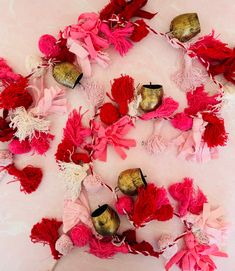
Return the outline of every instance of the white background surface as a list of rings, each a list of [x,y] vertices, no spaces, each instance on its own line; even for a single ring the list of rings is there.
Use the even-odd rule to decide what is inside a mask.
[[[58,170],[53,155],[61,138],[62,129],[68,116],[53,116],[52,129],[56,137],[51,149],[45,157],[25,155],[17,157],[17,165],[22,167],[29,163],[44,168],[44,179],[38,190],[29,196],[19,192],[19,183],[7,184],[7,178],[0,183],[0,271],[46,271],[53,262],[50,256],[49,247],[31,243],[29,237],[31,227],[43,217],[61,217],[63,201],[63,189],[62,182],[58,176]],[[142,139],[147,137],[151,131],[151,124],[141,123],[128,136],[138,139],[139,147],[129,151],[127,160],[122,161],[111,149],[108,154],[108,163],[95,163],[95,170],[102,175],[108,184],[115,186],[119,172],[127,168],[136,167],[141,167],[149,181],[153,181],[158,185],[167,185],[180,180],[186,176],[194,177],[195,181],[207,195],[212,205],[223,205],[232,224],[232,229],[226,250],[230,255],[229,259],[215,259],[219,271],[232,271],[235,267],[234,217],[235,201],[235,176],[234,172],[235,164],[235,120],[235,107],[224,112],[227,129],[230,133],[228,147],[220,150],[220,158],[203,165],[187,162],[176,158],[173,150],[152,158],[143,151],[140,144]],[[7,59],[13,68],[23,74],[27,74],[24,65],[25,57],[29,54],[39,54],[37,47],[38,38],[45,33],[56,34],[63,26],[75,23],[77,18],[80,13],[100,10],[107,1],[101,0],[44,0],[40,1],[32,0],[0,0],[0,55]],[[181,102],[181,109],[185,104],[185,96],[170,80],[170,75],[176,68],[178,52],[170,47],[164,40],[150,35],[147,39],[136,45],[123,59],[115,52],[111,50],[111,56],[113,63],[107,71],[94,67],[94,78],[99,79],[109,92],[110,80],[118,76],[122,73],[132,75],[136,80],[136,84],[150,82],[163,84],[165,92]],[[208,34],[214,28],[217,34],[221,33],[221,39],[234,46],[235,30],[234,26],[235,2],[231,0],[222,1],[218,0],[197,1],[179,0],[149,0],[146,10],[160,12],[150,23],[157,30],[167,32],[172,18],[179,14],[187,12],[198,12],[201,23],[202,31],[200,35]],[[76,249],[68,256],[60,261],[56,271],[80,271],[84,270],[95,271],[119,271],[164,270],[163,261],[150,257],[118,254],[113,260],[102,260]],[[146,239],[156,246],[156,240],[160,233],[170,231],[176,234],[180,232],[179,221],[175,220],[166,223],[153,223],[138,231],[138,240]],[[70,102],[74,108],[86,103],[81,90],[76,89],[67,91]],[[91,197],[92,208],[104,202],[111,202],[110,195],[102,191],[95,197]],[[56,83],[52,79],[48,85]]]

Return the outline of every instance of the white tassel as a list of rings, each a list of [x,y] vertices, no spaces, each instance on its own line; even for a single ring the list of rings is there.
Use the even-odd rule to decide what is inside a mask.
[[[43,132],[48,133],[49,129],[50,121],[46,120],[42,118],[36,117],[31,113],[26,111],[24,107],[17,107],[13,112],[13,114],[10,119],[11,119],[10,126],[11,128],[16,129],[15,136],[21,141],[26,139],[28,137],[30,141],[34,136],[36,131],[39,132]]]
[[[46,68],[47,67],[43,66],[43,62],[41,57],[36,55],[28,55],[25,60],[25,65],[27,70],[30,74],[33,73],[32,77],[34,78],[38,78],[43,76],[46,72]]]
[[[141,99],[141,95],[136,95],[133,101],[129,103],[128,108],[128,114],[133,117],[138,116],[139,111],[138,110]]]
[[[67,191],[68,195],[68,197],[72,199],[72,200],[76,200],[78,197],[80,193],[81,189],[81,184],[84,179],[87,175],[87,171],[89,170],[89,165],[87,164],[82,165],[78,165],[74,163],[69,163],[58,161],[59,168],[62,175],[66,191]]]

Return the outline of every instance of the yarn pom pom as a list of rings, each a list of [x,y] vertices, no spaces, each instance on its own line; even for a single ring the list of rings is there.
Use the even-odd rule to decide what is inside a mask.
[[[133,42],[138,42],[142,40],[144,38],[149,34],[148,26],[147,25],[144,21],[144,20],[140,19],[142,20],[136,20],[134,23],[134,29],[132,34],[130,38]]]
[[[115,106],[111,103],[104,103],[100,109],[100,118],[102,122],[108,125],[110,125],[114,123],[119,119],[120,115],[117,107]]]
[[[46,34],[42,36],[41,36],[38,43],[38,46],[40,50],[45,56],[50,58],[51,57],[55,57],[59,54],[60,50],[60,48],[57,44],[57,41],[55,37],[51,35],[47,34]]]
[[[14,73],[12,69],[3,58],[0,57],[0,80],[4,83],[2,84],[13,82],[19,80],[21,77],[21,75]]]
[[[198,215],[202,212],[203,208],[203,204],[207,202],[207,198],[206,197],[200,189],[196,190],[194,189],[193,184],[193,180],[189,178],[184,178],[183,182],[182,183],[178,183],[172,184],[169,188],[169,192],[172,197],[179,202],[179,208],[178,206],[179,211],[178,211],[181,218],[187,214],[187,210],[193,214]]]
[[[123,215],[132,213],[134,204],[132,198],[128,196],[123,196],[119,198],[115,204],[115,207],[117,211],[120,215]]]
[[[26,109],[28,109],[30,105],[31,105],[33,101],[32,97],[26,88],[28,84],[28,80],[26,78],[22,78],[17,81],[7,86],[0,94],[0,108],[6,109],[11,110],[9,109],[14,109],[18,107],[23,107]]]
[[[91,239],[92,235],[92,233],[91,229],[87,227],[87,226],[83,224],[80,224],[76,226],[70,231],[70,236],[72,241],[75,246],[79,247],[83,247],[88,244],[88,243]]]
[[[182,131],[186,131],[192,129],[193,121],[193,119],[189,116],[186,114],[182,112],[183,113],[178,113],[174,115],[173,119],[171,121],[171,125],[172,123],[173,127]]]
[[[70,238],[66,234],[62,234],[58,240],[57,240],[55,244],[55,248],[59,253],[63,255],[67,255],[71,252],[73,248],[73,244]]]
[[[10,122],[8,122],[5,118],[1,117],[0,118],[0,142],[5,142],[9,141],[14,137],[15,131],[14,129],[13,129],[9,126]]]
[[[201,86],[197,88],[192,92],[188,92],[187,94],[188,108],[185,108],[184,112],[189,115],[195,115],[199,112],[201,112],[207,110],[208,110],[213,106],[217,104],[218,104],[218,99],[217,101],[218,96],[217,94],[212,96],[209,96],[207,92],[205,92],[204,86]]]
[[[113,99],[119,106],[119,110],[121,114],[122,115],[126,115],[128,112],[128,103],[130,103],[134,98],[134,89],[135,91],[134,84],[134,79],[131,77],[127,75],[114,79],[111,90],[112,95]]]
[[[97,174],[94,173],[93,175],[89,175],[83,180],[83,184],[86,190],[92,193],[95,193],[99,191],[102,186],[103,180],[101,176]]]
[[[58,231],[63,222],[52,219],[43,218],[42,221],[34,225],[31,231],[31,233],[30,237],[32,242],[35,243],[41,243],[45,245],[46,244],[50,246],[51,252],[53,256],[56,260],[60,258],[60,253],[56,250],[55,246],[57,239],[58,241],[59,235]]]
[[[137,198],[134,204],[134,208],[132,213],[130,217],[136,227],[140,227],[151,221],[156,219],[162,221],[170,220],[173,216],[173,209],[168,200],[166,192],[164,188],[158,188],[153,184],[149,184],[145,187],[139,188]]]
[[[41,182],[43,174],[41,169],[36,167],[30,166],[26,166],[23,170],[19,170],[12,164],[4,168],[10,175],[14,176],[15,180],[20,182],[21,186],[20,190],[28,194],[29,194],[35,191],[38,187]]]
[[[27,139],[22,141],[17,140],[19,139],[14,139],[9,143],[8,147],[10,151],[14,154],[22,154],[27,153],[31,151],[31,147],[29,141]]]
[[[129,250],[126,244],[123,244],[119,246],[115,246],[112,242],[108,241],[100,240],[94,237],[90,240],[89,244],[90,250],[89,248],[89,253],[94,255],[102,259],[106,259],[111,258],[116,254],[119,252],[122,253],[129,253]]]
[[[224,124],[224,120],[219,118],[215,115],[211,113],[205,113],[202,115],[204,121],[208,122],[208,123],[205,128],[205,131],[203,136],[203,140],[207,143],[208,147],[226,146],[228,136],[227,135]]]
[[[37,131],[36,131],[34,136],[30,142],[30,144],[33,150],[40,155],[41,155],[45,154],[48,150],[50,146],[50,141],[54,139],[54,135],[53,135],[49,133],[40,133]]]

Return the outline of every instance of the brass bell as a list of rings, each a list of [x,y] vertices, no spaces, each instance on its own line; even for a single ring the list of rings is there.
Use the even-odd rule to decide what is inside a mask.
[[[151,85],[144,85],[140,88],[139,93],[141,96],[141,100],[139,105],[140,109],[144,111],[145,112],[149,112],[154,110],[160,106],[162,102],[163,94],[163,87],[160,85],[155,85],[149,84]]]
[[[199,19],[197,13],[187,13],[178,16],[173,19],[170,26],[170,30],[173,37],[178,39],[179,41],[184,42],[188,41],[198,34],[199,32],[200,34],[200,24]]]
[[[144,176],[140,168],[136,168],[132,169],[128,169],[126,170],[121,172],[118,178],[118,187],[122,192],[123,193],[130,196],[136,195],[139,187],[146,186],[147,184],[145,180]]]
[[[74,88],[79,82],[83,76],[83,74],[80,68],[80,67],[74,65],[74,64],[67,62],[62,62],[54,65],[52,73],[55,80],[60,84],[70,88]]]
[[[93,212],[91,215],[93,224],[96,230],[100,235],[105,236],[113,236],[117,231],[120,225],[120,221],[119,217],[115,211],[107,204],[104,204]]]

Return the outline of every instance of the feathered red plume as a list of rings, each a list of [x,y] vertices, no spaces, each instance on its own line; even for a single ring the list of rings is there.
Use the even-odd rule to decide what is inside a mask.
[[[71,141],[74,145],[74,146],[78,147],[83,143],[85,138],[91,135],[91,131],[90,129],[83,126],[82,121],[83,114],[81,114],[81,106],[77,112],[77,110],[73,110],[70,114],[66,124],[66,126],[64,129],[64,138]]]
[[[130,251],[130,253],[135,254],[141,254],[145,256],[152,256],[158,258],[160,254],[153,249],[152,245],[145,241],[138,243],[136,239],[136,231],[134,230],[128,230],[124,232],[123,232],[121,236],[120,237],[121,240],[125,240],[125,242],[127,245]]]
[[[136,20],[134,23],[134,29],[130,38],[133,42],[138,42],[142,40],[144,38],[149,34],[148,26],[147,25],[144,21],[144,20],[140,19],[142,20]]]
[[[145,187],[139,188],[138,195],[136,200],[134,204],[133,212],[130,216],[130,218],[133,222],[136,227],[140,227],[152,220],[156,220],[165,221],[171,219],[173,216],[173,209],[168,200],[166,192],[164,188],[158,188],[153,184],[149,184]]]
[[[11,128],[9,126],[10,122],[7,121],[4,117],[0,117],[0,141],[2,142],[6,142],[11,140],[14,136],[15,131]]]
[[[112,86],[111,91],[113,99],[119,106],[119,110],[121,114],[122,115],[126,115],[128,112],[128,103],[129,103],[133,100],[134,96],[134,79],[131,77],[127,75],[114,79]]]
[[[202,58],[210,64],[209,69],[210,73],[213,75],[223,74],[226,79],[231,82],[235,83],[235,51],[227,46],[227,44],[220,41],[219,39],[215,38],[214,30],[212,33],[199,39],[198,41],[190,46],[189,50],[193,51],[197,56]],[[207,66],[207,63],[202,62],[203,66]]]
[[[21,170],[17,169],[14,165],[15,164],[12,164],[5,167],[4,168],[10,175],[14,176],[15,180],[20,182],[21,188],[20,186],[20,190],[28,194],[29,194],[35,191],[38,187],[42,180],[43,174],[41,169],[36,167],[31,166],[27,166]]]
[[[11,110],[9,109],[14,109],[21,106],[25,108],[27,110],[34,100],[26,88],[28,84],[28,79],[26,78],[21,78],[17,81],[12,83],[5,88],[0,94],[0,108],[6,109]]]
[[[55,248],[55,244],[59,236],[58,230],[62,224],[62,222],[55,219],[51,219],[43,218],[41,221],[34,225],[32,229],[31,228],[31,233],[30,237],[32,242],[35,243],[41,243],[46,244],[50,246],[51,252],[55,260],[60,258],[60,254]]]
[[[205,113],[203,115],[202,114],[204,122],[205,121],[209,123],[206,126],[205,131],[203,136],[203,140],[207,143],[208,147],[226,146],[228,136],[227,135],[224,124],[224,120],[217,117],[215,114],[211,113]]]
[[[182,217],[186,215],[188,211],[192,213],[192,214],[199,215],[203,209],[203,204],[207,202],[207,198],[206,197],[200,189],[196,190],[194,189],[193,184],[193,180],[189,178],[184,178],[183,182],[181,183],[176,183],[170,186],[169,188],[169,192],[172,197],[177,201],[178,201],[179,207],[178,205],[178,210],[180,217]]]
[[[219,95],[220,94],[216,94],[212,96],[209,96],[207,92],[205,92],[204,86],[201,86],[197,88],[192,92],[188,92],[187,95],[188,106],[189,107],[185,108],[184,112],[189,115],[195,115],[199,112],[202,112],[209,109],[213,106],[219,103],[217,99]]]

